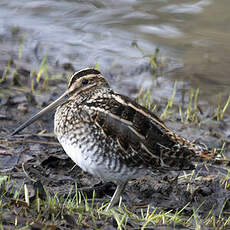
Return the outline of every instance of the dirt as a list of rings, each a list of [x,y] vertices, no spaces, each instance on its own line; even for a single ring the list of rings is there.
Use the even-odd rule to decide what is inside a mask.
[[[8,62],[11,58],[11,67],[7,76],[0,84],[1,89],[0,96],[0,173],[3,175],[10,175],[15,184],[14,190],[18,190],[23,182],[27,184],[29,188],[31,198],[38,187],[41,195],[44,194],[43,186],[47,189],[50,194],[55,194],[67,196],[71,188],[74,195],[75,183],[79,189],[87,194],[90,199],[95,189],[96,195],[96,203],[101,204],[107,202],[114,191],[115,187],[112,183],[104,184],[98,179],[84,172],[77,166],[74,167],[74,164],[64,152],[62,148],[53,134],[53,114],[42,118],[33,124],[18,135],[11,137],[10,133],[19,125],[40,109],[52,101],[64,91],[66,84],[66,76],[71,65],[59,66],[62,76],[57,79],[53,79],[49,81],[48,87],[43,88],[44,78],[40,83],[35,85],[35,94],[30,89],[31,79],[30,74],[31,70],[25,60],[26,58],[19,60],[13,55],[7,54],[7,58],[0,60],[0,70],[3,74]],[[215,216],[222,215],[226,217],[230,212],[230,190],[221,185],[219,181],[224,180],[226,171],[214,167],[201,165],[196,170],[193,177],[182,178],[183,172],[179,174],[173,172],[168,175],[150,175],[150,177],[136,180],[129,182],[122,199],[129,209],[140,215],[141,208],[146,208],[149,204],[152,210],[156,208],[166,210],[172,210],[175,212],[184,208],[184,214],[190,216],[196,209],[198,214],[205,217],[212,209]],[[179,121],[179,115],[175,114],[173,119],[166,120],[167,125],[180,134],[190,139],[197,139],[203,142],[210,147],[220,148],[225,140],[225,152],[229,154],[229,136],[227,130],[229,130],[228,118],[222,121],[217,121],[211,117],[212,111],[199,116],[204,122],[199,126],[196,124],[190,123],[184,124]],[[149,71],[148,68],[141,66],[138,71]],[[67,222],[73,221],[69,215],[65,216]],[[49,71],[51,72],[56,68],[53,66],[49,66]],[[108,77],[116,77],[111,73],[107,73]],[[107,227],[114,228],[113,223]],[[131,93],[137,91],[134,88]],[[41,131],[46,130],[44,134]]]

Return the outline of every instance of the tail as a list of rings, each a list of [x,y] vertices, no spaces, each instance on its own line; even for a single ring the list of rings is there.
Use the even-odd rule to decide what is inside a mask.
[[[214,153],[214,152],[209,150],[204,144],[195,144],[195,148],[194,150],[196,154],[195,161],[200,162],[205,162],[210,165],[213,166],[217,166],[223,168],[227,170],[230,170],[230,160],[225,158],[223,155],[217,152],[218,153]]]
[[[230,160],[225,158],[221,153],[216,152],[212,151],[204,144],[199,143],[196,141],[190,141],[187,139],[169,130],[167,130],[167,134],[175,144],[174,146],[170,148],[170,152],[166,147],[166,157],[172,159],[173,157],[172,165],[176,163],[178,163],[179,167],[184,170],[185,166],[189,169],[193,166],[193,163],[197,164],[202,163],[206,163],[213,166],[221,167],[226,170],[230,170]]]
[[[188,158],[192,159],[190,160],[196,163],[206,163],[210,165],[215,166],[221,167],[227,170],[230,170],[230,159],[227,159],[220,153],[212,151],[204,144],[199,143],[196,141],[192,141],[192,142],[178,135],[174,134],[174,141],[175,139],[178,144],[179,142],[179,149],[183,148],[182,149],[182,153],[186,148],[187,152],[187,158]]]

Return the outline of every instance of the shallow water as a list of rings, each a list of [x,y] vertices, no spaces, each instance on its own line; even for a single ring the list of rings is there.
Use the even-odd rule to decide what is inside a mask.
[[[4,37],[15,26],[24,31],[23,55],[30,55],[35,52],[34,65],[39,64],[44,56],[48,54],[50,63],[73,63],[75,68],[78,69],[97,64],[102,72],[126,73],[148,62],[142,55],[139,50],[132,46],[132,42],[136,41],[146,54],[153,54],[156,47],[160,48],[160,54],[166,58],[165,63],[164,74],[160,74],[157,87],[153,92],[153,97],[167,97],[171,95],[175,78],[179,81],[178,88],[200,87],[200,100],[207,101],[214,106],[229,95],[230,77],[230,42],[230,28],[229,24],[230,18],[230,4],[229,0],[216,1],[212,0],[160,0],[150,1],[122,0],[114,1],[110,0],[84,1],[65,0],[60,1],[50,0],[0,0],[0,37]],[[143,72],[140,77],[139,74],[128,74],[126,78],[121,73],[119,79],[114,84],[116,89],[124,91],[127,86],[139,88],[141,86],[148,87],[152,78],[150,72]]]

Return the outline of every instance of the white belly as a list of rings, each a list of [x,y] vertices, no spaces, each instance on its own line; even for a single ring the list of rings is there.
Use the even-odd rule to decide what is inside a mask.
[[[81,169],[91,174],[100,178],[104,181],[123,182],[145,175],[143,171],[137,168],[129,168],[124,164],[120,165],[120,161],[119,158],[115,157],[113,159],[105,158],[102,156],[98,156],[98,152],[96,155],[94,151],[97,151],[97,147],[95,146],[92,152],[83,149],[85,148],[79,144],[71,144],[70,140],[66,139],[67,138],[62,137],[59,141],[67,154]],[[89,146],[94,143],[88,143]]]
[[[91,154],[91,153],[84,152],[80,144],[79,143],[73,144],[67,139],[64,137],[59,140],[59,141],[67,154],[77,165],[85,171],[91,173],[92,175],[95,169],[95,164],[92,159]]]
[[[103,139],[97,138],[97,135],[103,135],[103,133],[97,132],[99,133],[94,132],[96,127],[89,123],[80,123],[80,121],[70,122],[73,117],[74,119],[72,111],[67,108],[59,106],[55,114],[55,118],[54,127],[55,133],[60,143],[69,157],[81,168],[85,171],[95,176],[100,177],[103,181],[124,182],[141,176],[147,171],[139,167],[130,167],[125,164],[117,153],[119,149],[119,147],[116,142],[112,139]],[[63,123],[62,118],[67,120]],[[67,113],[69,117],[65,117]]]

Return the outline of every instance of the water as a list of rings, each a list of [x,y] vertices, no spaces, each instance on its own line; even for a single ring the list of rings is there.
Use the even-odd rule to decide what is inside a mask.
[[[178,80],[178,88],[200,88],[200,96],[201,100],[215,106],[229,95],[230,77],[230,42],[230,28],[229,24],[230,18],[230,4],[229,0],[216,1],[212,0],[160,0],[150,1],[144,0],[140,1],[134,0],[90,0],[84,1],[64,0],[60,1],[56,0],[0,0],[0,37],[6,37],[12,27],[18,26],[21,30],[25,31],[23,47],[23,55],[29,55],[34,54],[35,58],[31,65],[38,65],[47,53],[49,57],[49,62],[54,65],[57,63],[61,64],[71,62],[78,69],[97,64],[103,72],[125,73],[147,63],[147,59],[143,57],[139,50],[132,46],[132,42],[136,41],[146,54],[153,54],[156,47],[160,48],[160,54],[165,57],[165,66],[164,73],[159,76],[157,86],[153,92],[153,98],[170,97],[175,80]],[[149,72],[145,72],[140,75],[136,74],[131,75],[119,74],[119,78],[113,84],[116,89],[124,92],[127,89],[143,87],[147,88],[151,83],[152,76]],[[11,48],[18,49],[18,45],[12,43]]]

